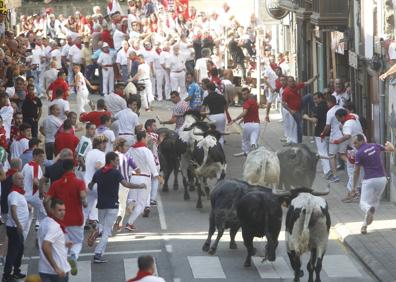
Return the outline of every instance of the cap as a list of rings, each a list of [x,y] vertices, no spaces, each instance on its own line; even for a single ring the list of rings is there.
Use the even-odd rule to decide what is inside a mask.
[[[108,43],[104,42],[102,46],[102,48],[109,48],[109,47]]]

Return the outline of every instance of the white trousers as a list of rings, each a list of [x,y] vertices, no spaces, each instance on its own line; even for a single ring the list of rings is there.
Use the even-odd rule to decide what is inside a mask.
[[[66,235],[69,241],[73,243],[72,247],[70,249],[70,255],[77,260],[81,251],[83,243],[84,237],[84,225],[80,226],[70,226],[66,227]]]
[[[128,220],[128,224],[133,224],[135,221],[140,215],[144,210],[150,198],[151,186],[151,179],[150,177],[142,176],[132,176],[131,182],[137,184],[146,184],[147,189],[136,189],[130,190],[128,197],[128,201],[132,201],[131,200],[135,202],[135,206]]]
[[[216,129],[218,131],[221,133],[224,133],[225,131],[226,122],[226,118],[224,113],[220,113],[222,114],[209,115],[208,118],[215,123]],[[219,142],[223,147],[224,143],[224,136],[222,135],[219,141]]]
[[[112,232],[112,227],[116,220],[118,212],[118,209],[100,209],[98,210],[99,222],[99,227],[98,225],[99,230],[102,234],[102,237],[101,237],[99,242],[95,249],[95,254],[99,254],[102,255],[105,251],[108,242],[108,238],[111,236]]]
[[[28,196],[25,197],[28,204],[32,206],[34,209],[34,214],[36,217],[39,222],[47,216],[47,214],[42,201],[39,197],[39,193],[37,191],[34,195]]]
[[[85,106],[89,106],[89,102],[88,95],[89,97],[89,92],[88,92],[82,91],[84,92],[77,92],[76,100],[77,104],[77,113],[79,117],[80,115],[80,114],[85,112]]]
[[[285,133],[287,140],[288,143],[298,143],[297,126],[297,124],[294,118],[289,111],[285,110],[284,111],[284,125]]]
[[[378,208],[381,198],[381,196],[386,186],[387,182],[387,181],[386,177],[377,177],[379,178],[364,179],[362,182],[361,194],[360,203],[360,208],[361,208],[363,212],[368,213],[367,212],[372,206],[376,209]]]
[[[156,77],[155,79],[156,83],[156,90],[158,102],[159,101],[163,100],[163,87],[164,89],[165,95],[165,99],[169,99],[170,97],[170,93],[171,89],[170,84],[170,79],[168,74],[165,70],[161,69],[155,69],[155,73]],[[165,89],[164,87],[165,84]]]
[[[185,75],[185,72],[183,71],[178,73],[174,72],[171,72],[170,74],[170,78],[171,90],[174,91],[178,91],[180,94],[181,99],[185,99],[186,97]]]
[[[328,157],[328,138],[323,139],[323,142],[320,137],[315,137],[315,141],[316,143],[317,149],[319,156]],[[329,159],[320,159],[323,172],[325,175],[330,171],[331,171],[330,163]]]
[[[142,91],[140,91],[140,95],[142,100],[142,105],[145,109],[149,109],[150,107],[150,105],[154,100],[152,85],[150,78],[140,82],[143,83],[144,83],[145,89]]]
[[[103,94],[107,95],[108,94],[112,93],[114,89],[114,71],[113,67],[108,67],[105,69],[102,68],[102,72],[103,90]]]
[[[120,184],[119,187],[119,195],[118,193],[119,199],[119,203],[118,216],[125,217],[126,208],[128,196],[130,189],[127,188]]]
[[[98,220],[98,209],[96,208],[97,200],[97,190],[96,183],[93,189],[94,190],[87,189],[87,201],[88,205],[85,209],[84,207],[84,222],[88,221],[87,220],[87,219],[94,220]]]
[[[353,164],[348,161],[346,163],[346,167],[348,178],[347,188],[348,192],[352,192],[353,178],[355,170],[355,164]]]
[[[252,146],[253,145],[257,146],[258,145],[258,141],[260,134],[260,124],[258,123],[244,123],[242,137],[242,151],[247,154],[250,150]]]
[[[159,180],[156,178],[152,178],[151,183],[151,188],[150,197],[148,197],[148,206],[150,206],[150,201],[152,200],[156,200],[157,198],[158,191],[159,185]]]

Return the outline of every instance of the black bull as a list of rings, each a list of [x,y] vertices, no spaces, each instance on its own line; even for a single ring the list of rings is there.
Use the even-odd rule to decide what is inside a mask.
[[[214,254],[217,249],[218,243],[222,236],[225,229],[230,228],[230,238],[231,236],[230,249],[238,248],[235,242],[235,236],[241,225],[244,243],[248,251],[247,257],[245,261],[245,266],[251,266],[251,257],[254,253],[253,242],[253,238],[266,236],[268,240],[266,247],[266,256],[271,261],[275,260],[275,251],[278,244],[278,237],[281,227],[282,220],[281,199],[273,194],[271,189],[263,187],[250,185],[245,182],[237,180],[222,180],[216,186],[211,194],[211,207],[208,237],[201,250]],[[211,238],[216,230],[217,229],[218,233],[215,241],[211,247]]]

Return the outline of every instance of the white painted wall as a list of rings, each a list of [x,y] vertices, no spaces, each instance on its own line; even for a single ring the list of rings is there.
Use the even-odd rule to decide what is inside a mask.
[[[374,49],[374,26],[373,11],[374,7],[373,4],[373,0],[364,0],[363,2],[362,0],[363,6],[362,25],[364,37],[364,56],[369,59],[372,58]]]

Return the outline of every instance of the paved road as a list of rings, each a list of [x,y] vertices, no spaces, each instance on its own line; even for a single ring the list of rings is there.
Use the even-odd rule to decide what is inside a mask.
[[[70,278],[71,282],[108,282],[125,281],[136,273],[136,258],[142,254],[151,254],[156,258],[157,272],[168,281],[262,281],[292,281],[292,271],[286,254],[283,230],[280,236],[280,242],[277,252],[277,259],[275,263],[262,263],[260,258],[255,259],[254,265],[250,268],[244,268],[243,263],[246,253],[240,233],[237,236],[238,250],[228,250],[229,234],[225,233],[215,256],[211,256],[201,251],[201,247],[206,237],[208,226],[209,201],[204,201],[204,207],[200,210],[195,208],[196,194],[192,192],[190,201],[183,201],[183,191],[172,191],[160,194],[158,207],[154,209],[149,218],[139,218],[136,224],[138,230],[133,233],[122,232],[111,238],[107,249],[106,256],[110,261],[106,264],[96,265],[91,263],[93,248],[84,246],[79,263],[79,275]],[[361,264],[337,239],[332,230],[322,272],[322,281],[374,281],[372,277]],[[226,137],[227,143],[225,149],[227,155],[228,165],[227,177],[240,178],[244,158],[232,158],[233,153],[239,152],[240,142],[240,137],[236,135]],[[29,273],[37,273],[38,253],[34,241],[36,232],[32,231],[28,239],[25,253],[24,268]],[[274,121],[265,130],[265,139],[272,148],[274,141],[271,132],[281,129],[278,122]],[[169,116],[171,105],[167,104],[160,107],[156,111],[162,119]],[[255,245],[260,250],[264,246],[262,239],[255,239]],[[151,113],[143,113],[142,121],[155,115]],[[304,271],[308,257],[303,256],[303,263]],[[241,109],[235,108],[230,114],[235,115]],[[303,281],[307,279],[305,275]]]

